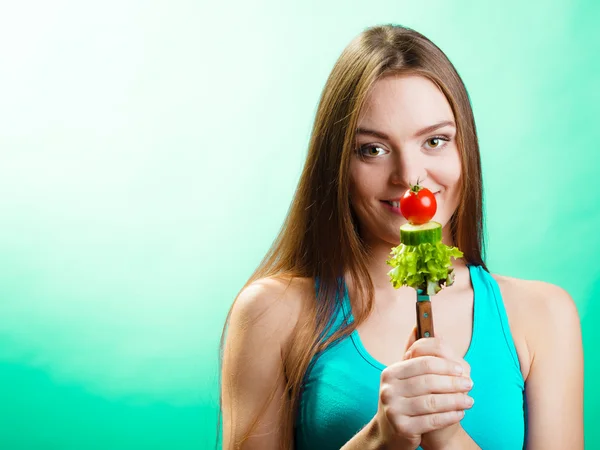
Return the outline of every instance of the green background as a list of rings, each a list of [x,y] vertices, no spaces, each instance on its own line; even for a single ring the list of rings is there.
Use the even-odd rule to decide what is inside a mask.
[[[0,449],[204,449],[214,443],[217,395],[217,344],[225,316],[233,299],[271,243],[284,218],[305,157],[310,130],[320,92],[337,57],[350,40],[367,26],[392,22],[410,26],[427,35],[447,53],[466,83],[473,105],[480,139],[486,192],[490,269],[495,273],[556,283],[569,291],[579,307],[584,333],[586,448],[600,448],[600,387],[593,381],[599,374],[600,303],[598,153],[600,3],[593,1],[509,1],[497,6],[463,1],[280,2],[122,1],[40,1],[2,2],[0,16]]]

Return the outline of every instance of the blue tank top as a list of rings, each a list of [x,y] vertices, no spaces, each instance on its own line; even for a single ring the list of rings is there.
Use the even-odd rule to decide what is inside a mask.
[[[481,448],[487,450],[523,449],[526,438],[526,404],[523,379],[518,358],[498,285],[492,276],[480,266],[470,266],[469,270],[474,293],[473,324],[471,343],[464,358],[471,366],[471,374],[474,384],[470,394],[475,400],[474,406],[466,411],[461,423],[462,427]],[[340,340],[326,349],[319,357],[314,359],[312,367],[305,376],[295,428],[295,449],[300,450],[338,450],[369,422],[376,415],[381,372],[386,366],[372,357],[364,347],[356,329],[351,335]],[[329,335],[342,325],[344,319],[353,321],[348,295],[346,291]]]

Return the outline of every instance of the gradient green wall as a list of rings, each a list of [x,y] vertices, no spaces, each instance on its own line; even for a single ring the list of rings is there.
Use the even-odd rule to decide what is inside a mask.
[[[456,65],[471,95],[481,142],[486,192],[490,268],[496,273],[556,283],[571,292],[581,312],[586,356],[586,448],[600,448],[600,389],[595,381],[599,374],[600,304],[598,153],[600,3],[591,1],[507,1],[500,7],[460,1],[283,2],[274,0],[228,4],[188,0],[35,1],[2,2],[0,21],[0,449],[209,449],[215,437],[217,390],[217,347],[223,321],[233,298],[269,246],[283,220],[301,170],[318,97],[333,64],[345,45],[366,26],[392,22],[412,26],[436,42]]]

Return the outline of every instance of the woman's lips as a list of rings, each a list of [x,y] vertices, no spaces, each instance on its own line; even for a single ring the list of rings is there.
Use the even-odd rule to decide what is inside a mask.
[[[381,202],[384,206],[385,207],[393,213],[398,215],[403,216],[399,207],[395,207],[391,205],[388,201],[381,201]]]

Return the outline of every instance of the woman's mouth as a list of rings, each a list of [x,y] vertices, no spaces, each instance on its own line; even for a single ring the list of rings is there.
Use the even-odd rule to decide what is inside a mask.
[[[396,199],[398,200],[381,200],[381,201],[387,209],[394,213],[398,215],[402,215],[400,208],[400,199]],[[440,193],[440,191],[433,193],[437,200],[437,198]]]
[[[384,206],[394,214],[402,216],[402,214],[400,208],[400,202],[398,201],[390,201],[385,200],[381,201]]]

